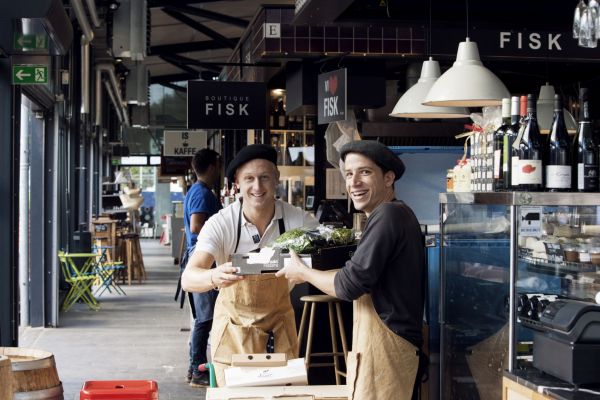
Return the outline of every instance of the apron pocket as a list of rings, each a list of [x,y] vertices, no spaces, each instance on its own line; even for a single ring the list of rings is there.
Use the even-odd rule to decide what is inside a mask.
[[[346,379],[349,395],[348,399],[353,400],[355,393],[356,385],[359,369],[360,359],[361,353],[353,352],[349,352],[347,358],[347,379]]]
[[[218,343],[214,353],[214,361],[225,364],[231,364],[231,354],[265,353],[268,334],[257,328],[252,326],[235,325],[231,320],[226,324],[220,339],[215,337],[215,341]]]

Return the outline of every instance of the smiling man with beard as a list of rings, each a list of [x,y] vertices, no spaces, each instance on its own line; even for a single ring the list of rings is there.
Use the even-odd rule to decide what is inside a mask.
[[[223,370],[231,364],[231,354],[250,353],[264,353],[268,350],[287,354],[288,358],[296,358],[298,354],[298,345],[294,313],[291,304],[287,279],[270,274],[242,277],[235,274],[237,268],[231,267],[230,256],[235,253],[246,253],[269,245],[285,231],[302,227],[315,228],[319,223],[306,212],[287,203],[275,199],[275,190],[279,180],[279,172],[276,167],[277,155],[275,149],[266,145],[258,144],[244,147],[227,167],[227,175],[230,182],[235,181],[239,188],[242,198],[219,212],[207,221],[199,234],[195,250],[182,276],[182,289],[191,292],[205,292],[218,287],[219,293],[215,305],[211,335],[211,353],[218,386],[225,386]],[[210,268],[214,261],[217,268]]]
[[[322,271],[310,269],[293,253],[291,264],[278,272],[276,276],[284,276],[294,283],[308,282],[330,295],[349,301],[354,301],[353,352],[348,355],[347,381],[349,390],[349,398],[358,400],[381,399],[410,400],[427,361],[421,362],[422,328],[425,288],[425,251],[419,223],[411,209],[404,203],[395,199],[394,182],[403,175],[405,168],[401,160],[387,147],[375,141],[355,141],[345,145],[340,149],[347,191],[356,209],[365,212],[368,218],[362,236],[355,253],[342,270]]]

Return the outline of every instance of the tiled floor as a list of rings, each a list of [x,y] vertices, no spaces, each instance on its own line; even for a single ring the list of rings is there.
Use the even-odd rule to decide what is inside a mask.
[[[181,331],[189,328],[189,309],[180,310],[173,298],[178,276],[178,269],[170,255],[170,248],[158,244],[158,240],[143,240],[142,249],[148,280],[142,284],[123,285],[127,296],[104,294],[100,299],[101,309],[97,312],[88,310],[84,304],[76,304],[69,312],[60,314],[60,328],[29,328],[21,331],[19,346],[43,349],[54,353],[59,375],[62,381],[66,400],[79,399],[79,390],[86,380],[150,379],[158,381],[160,399],[204,399],[205,390],[191,388],[184,380],[188,364],[188,331]]]

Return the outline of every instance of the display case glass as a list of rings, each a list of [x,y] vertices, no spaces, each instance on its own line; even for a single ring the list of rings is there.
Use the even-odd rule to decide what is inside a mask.
[[[594,303],[600,289],[600,207],[600,196],[596,194],[507,192],[503,193],[449,193],[440,195],[441,242],[440,315],[441,398],[480,399],[502,399],[502,372],[532,367],[532,344],[534,331],[530,328],[549,304],[559,299],[571,299]]]

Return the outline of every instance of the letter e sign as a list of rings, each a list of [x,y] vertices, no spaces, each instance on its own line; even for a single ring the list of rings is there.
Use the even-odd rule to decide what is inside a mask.
[[[280,24],[278,23],[265,23],[264,26],[264,37],[267,38],[279,38],[281,37]]]

